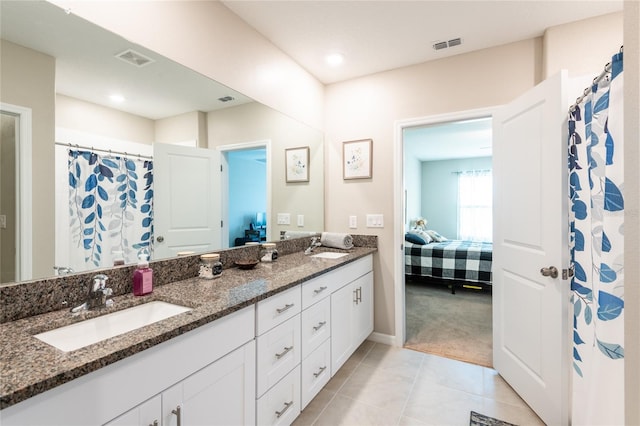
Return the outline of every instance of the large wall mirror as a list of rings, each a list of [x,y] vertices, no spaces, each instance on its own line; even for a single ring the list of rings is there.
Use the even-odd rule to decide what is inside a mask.
[[[44,1],[4,1],[0,2],[2,131],[0,196],[0,283],[51,277],[69,267],[77,272],[109,266],[122,255],[129,264],[150,244],[152,258],[158,259],[176,255],[180,251],[201,252],[237,246],[246,239],[277,240],[282,232],[321,232],[324,224],[323,132],[316,130],[182,66]],[[136,237],[146,236],[123,254],[119,243],[107,242],[109,235],[134,225],[126,223],[136,213]],[[287,167],[305,167],[308,180],[287,181]],[[293,161],[284,154],[293,148],[307,148],[309,155]],[[189,234],[204,235],[205,226],[213,229],[201,242],[189,241]],[[91,208],[93,214],[78,215],[78,210]],[[182,232],[179,240],[173,237],[175,229]]]

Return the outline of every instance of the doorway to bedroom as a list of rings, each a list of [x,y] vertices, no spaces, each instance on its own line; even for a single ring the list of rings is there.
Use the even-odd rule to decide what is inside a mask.
[[[405,251],[404,256],[405,348],[490,367],[492,366],[492,344],[491,244],[492,226],[492,124],[489,116],[422,124],[404,128],[402,134],[403,158]]]

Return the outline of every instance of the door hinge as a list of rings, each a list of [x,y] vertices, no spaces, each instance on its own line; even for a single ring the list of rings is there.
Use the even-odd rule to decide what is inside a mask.
[[[575,272],[575,269],[573,265],[566,269],[563,269],[562,272],[562,279],[565,280],[566,280],[574,276]]]

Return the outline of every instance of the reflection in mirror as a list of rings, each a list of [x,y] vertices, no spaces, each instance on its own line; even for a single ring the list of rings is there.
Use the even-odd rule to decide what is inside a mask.
[[[20,254],[0,271],[2,282],[42,278],[54,275],[54,267],[65,272],[112,266],[115,258],[125,257],[126,263],[136,262],[139,249],[150,243],[154,259],[175,255],[179,251],[204,252],[233,246],[253,237],[257,227],[260,240],[278,239],[281,231],[323,231],[323,137],[321,133],[191,70],[45,2],[4,1],[0,3],[2,47],[0,101],[23,107],[32,111],[32,151],[33,225],[29,231],[8,239],[28,249],[32,266],[22,273],[10,274],[30,261]],[[156,167],[158,148],[162,145],[169,145],[184,153],[205,151],[212,159],[208,171],[215,179],[205,179],[189,168],[179,168],[192,179],[181,201],[182,207],[194,209],[205,192],[211,199],[211,212],[201,216],[217,228],[205,246],[186,241],[172,241],[173,235],[162,223],[184,223],[185,219],[156,208],[156,199],[146,199],[151,193],[180,189],[163,183],[173,181],[173,176]],[[285,148],[310,146],[310,182],[292,184],[285,181]],[[116,204],[143,209],[141,218],[135,220],[147,226],[134,232],[138,240],[125,247],[104,240],[124,226],[132,211],[116,211]],[[234,155],[256,146],[264,148],[262,158],[240,162],[241,175],[251,178],[242,183],[230,182],[233,169],[219,173],[220,165],[238,164]],[[135,200],[120,200],[119,188],[126,184],[125,198],[129,195],[133,164],[137,181]],[[19,208],[2,204],[0,218],[5,215],[8,223],[20,218]],[[154,235],[173,245],[174,249],[155,253]],[[71,219],[72,205],[83,209],[83,204],[94,211]],[[0,199],[17,196],[15,189],[2,184]],[[75,176],[77,162],[86,158],[88,172]],[[145,162],[153,162],[153,181],[150,185]],[[289,224],[277,224],[278,213],[289,218]],[[120,94],[117,105],[108,97],[113,94]],[[201,183],[205,180],[213,186],[205,191]],[[239,198],[236,205],[247,207],[231,207],[228,202]],[[263,182],[256,178],[255,170],[260,170]],[[70,194],[76,189],[82,189],[83,194]],[[71,185],[71,177],[82,181]],[[0,247],[5,247],[5,233]]]

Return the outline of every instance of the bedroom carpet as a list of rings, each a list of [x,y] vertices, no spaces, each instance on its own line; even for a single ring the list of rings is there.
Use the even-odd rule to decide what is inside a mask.
[[[446,284],[412,281],[406,281],[406,348],[492,368],[492,315],[491,292],[465,289],[456,289],[456,294],[452,294]]]

